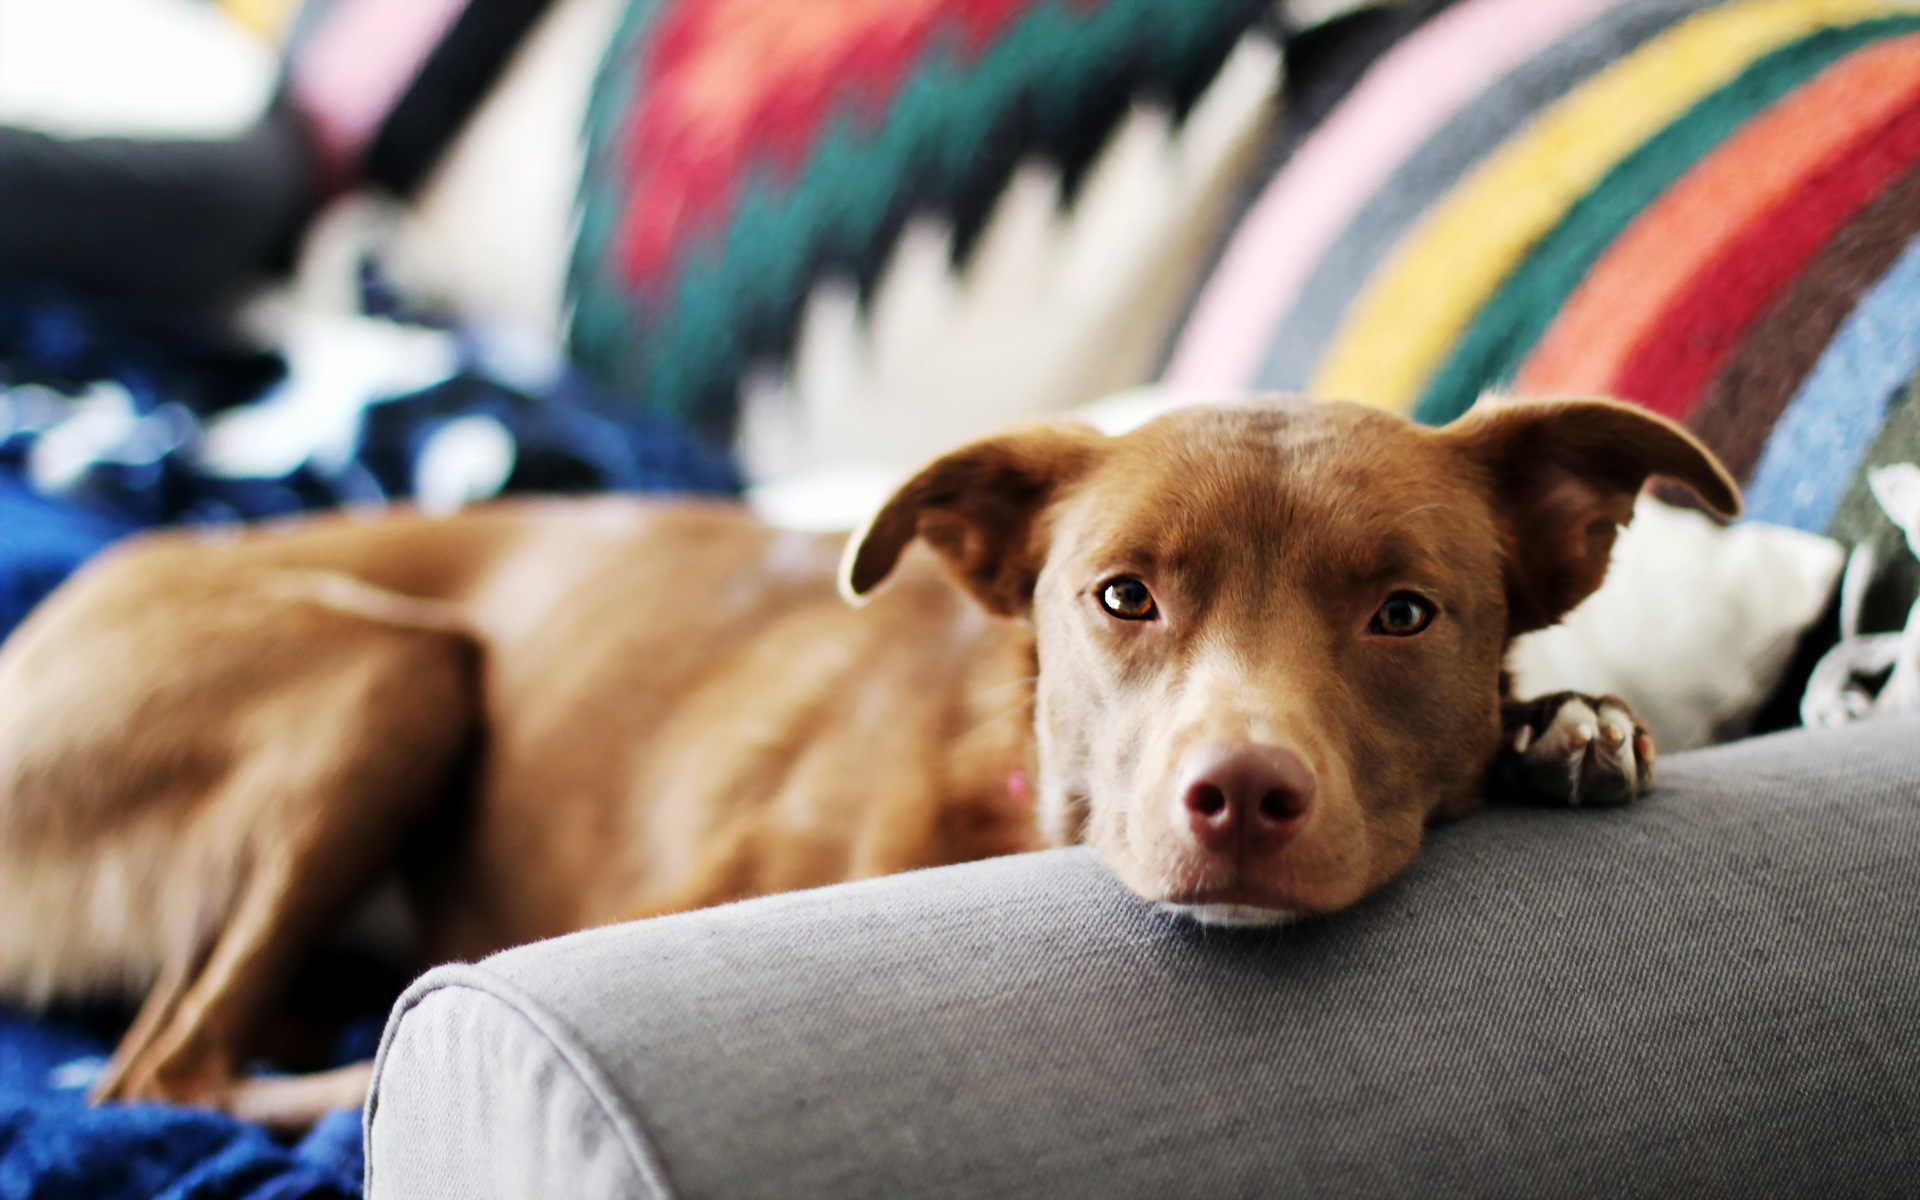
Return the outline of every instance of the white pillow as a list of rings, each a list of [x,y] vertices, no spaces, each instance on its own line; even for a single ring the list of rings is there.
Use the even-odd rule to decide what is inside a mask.
[[[1519,696],[1566,690],[1620,695],[1631,704],[1666,753],[1739,737],[1780,680],[1801,634],[1819,617],[1838,579],[1846,554],[1837,541],[1792,529],[1753,521],[1723,528],[1701,513],[1672,507],[1643,494],[1631,525],[1621,532],[1605,584],[1558,626],[1519,639],[1508,658]]]

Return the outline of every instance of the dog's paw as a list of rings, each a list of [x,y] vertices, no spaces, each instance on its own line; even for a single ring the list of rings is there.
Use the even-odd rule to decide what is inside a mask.
[[[1502,745],[1492,773],[1492,794],[1497,799],[1563,806],[1609,806],[1630,803],[1652,783],[1654,749],[1650,736],[1625,703],[1617,697],[1564,692],[1521,702],[1508,702],[1502,706]]]

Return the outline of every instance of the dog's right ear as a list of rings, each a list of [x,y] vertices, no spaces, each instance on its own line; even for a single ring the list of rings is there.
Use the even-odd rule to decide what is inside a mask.
[[[941,555],[958,581],[989,611],[1013,617],[1028,612],[1036,579],[1045,557],[1043,513],[1061,490],[1083,476],[1099,458],[1107,437],[1084,425],[1062,422],[1038,424],[970,444],[937,459],[902,486],[848,543],[841,567],[841,592],[851,603],[860,604],[892,571],[912,539],[919,536]]]

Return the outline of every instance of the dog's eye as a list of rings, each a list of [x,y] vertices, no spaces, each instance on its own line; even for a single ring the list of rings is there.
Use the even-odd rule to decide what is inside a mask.
[[[1142,581],[1129,577],[1121,577],[1108,582],[1101,589],[1099,596],[1101,605],[1106,612],[1119,619],[1133,621],[1148,620],[1156,614],[1156,607],[1151,593]]]
[[[1369,626],[1369,632],[1398,637],[1412,636],[1424,630],[1431,622],[1435,614],[1434,606],[1428,601],[1414,593],[1402,591],[1392,594],[1374,615]]]

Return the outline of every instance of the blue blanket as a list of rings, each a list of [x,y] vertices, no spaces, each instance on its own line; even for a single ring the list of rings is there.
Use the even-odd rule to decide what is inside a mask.
[[[563,360],[528,362],[527,350],[464,331],[369,317],[337,334],[341,355],[364,358],[370,340],[406,338],[413,358],[423,342],[439,344],[445,368],[409,391],[382,393],[375,378],[358,388],[326,376],[315,422],[315,387],[301,365],[195,331],[138,329],[57,296],[0,291],[0,637],[76,566],[120,536],[155,525],[221,523],[414,497],[428,457],[460,440],[471,449],[476,424],[498,461],[451,468],[469,477],[458,498],[471,502],[502,494],[618,491],[737,493],[741,483],[728,455],[673,417],[635,415]],[[268,444],[250,457],[279,464],[270,471],[250,471],[207,451],[217,423],[251,415],[269,418],[240,423]],[[245,437],[220,440],[227,460],[249,458]],[[328,446],[329,425],[355,431],[344,446]],[[443,479],[450,459],[440,452],[435,470]],[[442,439],[457,424],[468,437]],[[282,415],[291,394],[303,402]]]
[[[0,1009],[0,1200],[346,1200],[359,1195],[362,1166],[359,1111],[334,1112],[295,1145],[281,1145],[262,1129],[218,1113],[150,1104],[88,1107],[83,1092],[112,1049],[106,1037],[70,1022],[34,1020]]]

